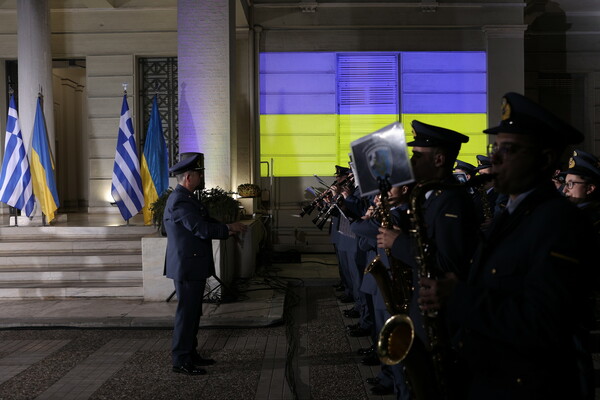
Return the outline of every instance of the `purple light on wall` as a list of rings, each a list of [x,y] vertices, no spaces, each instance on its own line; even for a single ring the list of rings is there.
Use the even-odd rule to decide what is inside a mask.
[[[231,58],[230,35],[232,31],[229,22],[229,0],[179,0],[177,4],[178,14],[178,76],[179,98],[179,152],[201,152],[205,154],[206,177],[206,187],[219,186],[228,190],[231,185],[231,150],[230,145],[231,117],[230,68]]]
[[[448,94],[437,93],[433,94],[404,94],[402,104],[402,113],[407,114],[437,114],[441,113],[445,114],[452,113],[486,113],[486,94]]]
[[[486,56],[485,52],[470,52],[457,51],[453,52],[401,52],[402,73],[413,72],[457,72],[461,71],[480,72],[486,72]]]
[[[324,52],[313,53],[309,52],[301,53],[260,53],[260,73],[282,73],[286,72],[305,73],[309,72],[316,73],[331,73],[335,74],[336,70],[336,53]]]
[[[336,113],[336,83],[335,66],[336,58],[335,53],[260,53],[260,114],[331,114]]]
[[[487,97],[486,54],[482,52],[458,52],[405,52],[401,54],[402,98],[402,113],[487,113]]]
[[[445,73],[441,72],[439,73],[404,73],[402,76],[402,91],[405,93],[482,93],[486,91],[486,74],[479,72],[453,72]]]

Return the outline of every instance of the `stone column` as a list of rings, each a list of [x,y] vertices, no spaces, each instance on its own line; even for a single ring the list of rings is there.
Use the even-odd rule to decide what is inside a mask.
[[[501,100],[503,95],[508,92],[516,92],[524,94],[524,32],[527,27],[526,25],[512,25],[510,26],[484,26],[483,28],[486,38],[487,64],[488,84],[487,92],[488,98],[488,126],[497,126],[501,118]]]
[[[235,6],[232,0],[178,0],[178,84],[179,106],[179,152],[200,152],[205,154],[206,180],[206,188],[218,186],[227,190],[231,189],[231,130],[234,125],[234,114],[232,106],[232,76],[231,69],[234,65],[235,35],[235,24],[231,22],[235,15]]]
[[[37,103],[37,97],[40,90],[43,95],[43,108],[51,151],[55,154],[55,138],[52,77],[52,62],[49,0],[18,0],[17,5],[17,14],[18,66],[19,120],[25,145],[28,151],[31,144],[32,133]]]

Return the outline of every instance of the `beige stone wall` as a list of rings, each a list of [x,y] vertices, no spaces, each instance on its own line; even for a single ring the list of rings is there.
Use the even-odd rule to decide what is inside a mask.
[[[133,55],[103,55],[86,57],[86,71],[88,114],[89,172],[89,212],[118,212],[117,208],[111,207],[112,198],[110,193],[111,187],[112,172],[119,126],[120,114],[123,96],[123,83],[127,83],[127,98],[131,116],[134,121],[136,117],[136,89],[134,73],[135,67],[135,59]],[[140,135],[135,131],[136,140]]]

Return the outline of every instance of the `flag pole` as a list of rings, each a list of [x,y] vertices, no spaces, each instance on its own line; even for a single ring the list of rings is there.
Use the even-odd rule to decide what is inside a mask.
[[[10,218],[14,216],[15,222],[14,226],[18,228],[18,211],[16,207],[13,207],[9,205],[9,226],[11,226],[10,223]],[[12,84],[10,76],[8,78],[8,88],[9,98],[13,96],[14,92],[14,89],[12,88]]]
[[[122,84],[124,96],[127,96],[127,88],[128,84],[129,83],[126,82],[122,83]],[[126,219],[126,226],[129,226],[130,224],[129,222],[130,218],[128,219]]]
[[[42,107],[43,110],[44,98],[42,92],[42,87],[40,83],[38,94],[38,97],[40,102],[40,106]],[[45,214],[42,211],[42,226],[47,226]]]

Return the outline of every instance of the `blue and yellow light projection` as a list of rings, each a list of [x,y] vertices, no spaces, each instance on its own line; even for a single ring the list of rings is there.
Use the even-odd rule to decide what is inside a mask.
[[[486,52],[361,52],[353,53],[331,52],[297,53],[260,53],[260,142],[261,161],[273,162],[271,168],[274,176],[292,176],[333,175],[335,164],[348,165],[350,142],[396,121],[402,121],[410,137],[410,124],[414,119],[456,130],[469,136],[471,141],[462,147],[459,158],[476,165],[475,155],[485,153],[487,137],[482,132],[487,123],[486,80]],[[267,175],[267,167],[263,164],[261,175]]]

